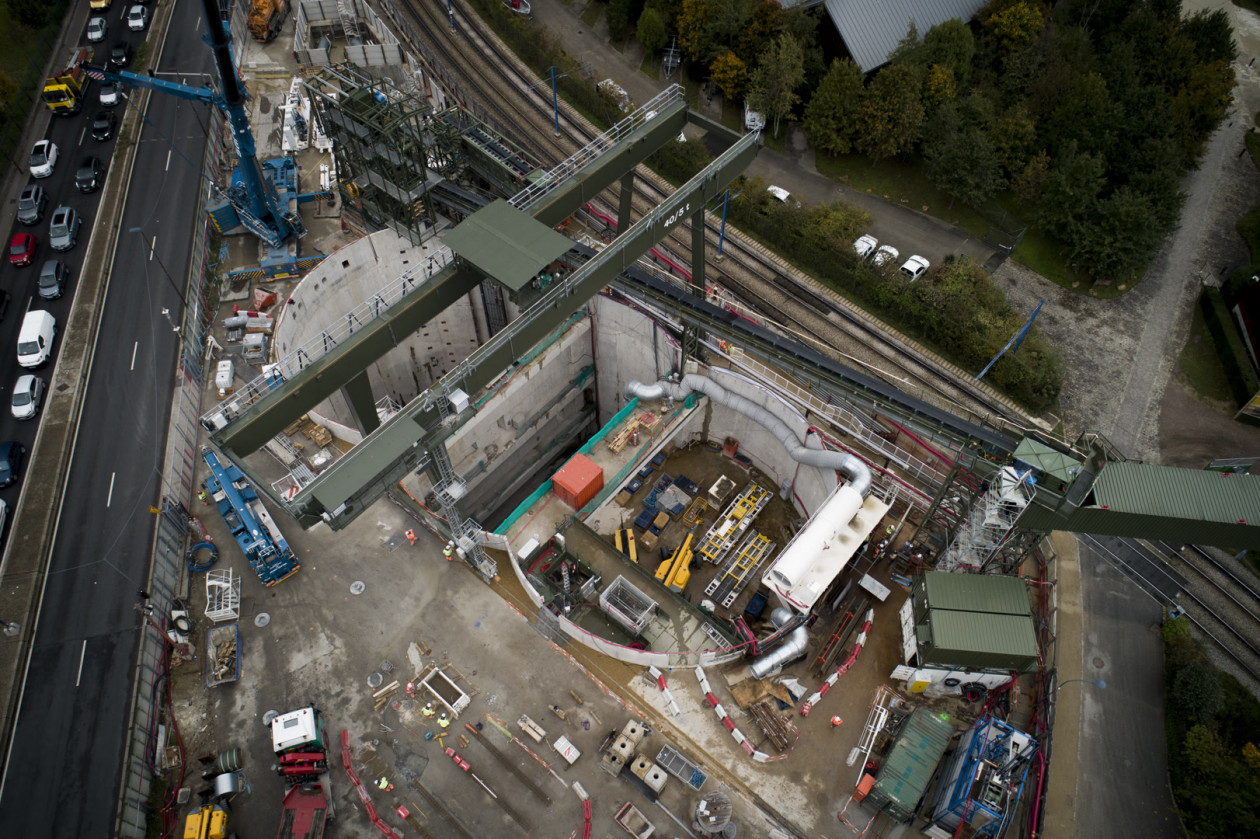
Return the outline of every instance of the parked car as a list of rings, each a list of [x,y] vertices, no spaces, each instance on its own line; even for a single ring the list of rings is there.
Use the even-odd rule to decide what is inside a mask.
[[[878,248],[872,259],[872,263],[877,267],[882,267],[891,263],[895,263],[899,256],[899,251],[891,246],[883,245]]]
[[[42,139],[34,144],[29,160],[30,172],[33,178],[43,178],[52,176],[59,153],[57,145],[50,140]]]
[[[773,197],[786,204],[790,198],[790,192],[787,190],[775,185],[769,185],[767,190]]]
[[[17,220],[26,225],[34,225],[42,219],[47,203],[47,195],[41,186],[34,184],[30,184],[20,193],[17,216]]]
[[[38,249],[38,245],[36,237],[29,233],[19,232],[12,237],[9,249],[9,260],[11,265],[20,267],[30,265],[33,261]]]
[[[147,8],[141,5],[133,5],[130,10],[127,17],[127,24],[130,30],[135,31],[144,31],[147,27],[149,23],[149,13]]]
[[[109,58],[109,63],[116,67],[127,67],[131,62],[133,53],[130,44],[125,41],[120,41],[115,43],[111,50]]]
[[[95,192],[99,187],[104,175],[104,168],[100,159],[94,155],[84,158],[76,171],[75,183],[79,191],[85,193]]]
[[[869,235],[864,235],[854,242],[854,249],[859,259],[864,261],[872,255],[878,246],[878,241],[873,237]]]
[[[112,111],[99,111],[95,117],[92,126],[92,136],[95,141],[102,142],[110,140],[113,136],[116,130],[117,120]]]
[[[111,81],[106,81],[100,84],[99,96],[101,105],[105,107],[113,107],[119,104],[122,100],[124,96],[124,91],[123,87],[120,83]]]
[[[923,257],[918,255],[911,255],[899,269],[900,273],[908,278],[912,282],[923,276],[930,266],[929,261]]]
[[[41,269],[37,286],[38,296],[44,299],[56,299],[62,296],[68,281],[69,271],[64,260],[46,260]]]
[[[89,19],[86,33],[86,37],[89,42],[103,42],[107,36],[108,30],[106,17],[100,16],[95,16]]]
[[[67,206],[61,206],[54,211],[50,224],[50,246],[54,251],[63,252],[72,249],[77,242],[77,236],[81,223],[81,219],[73,209]]]
[[[111,6],[113,0],[89,0],[89,5],[92,10],[101,11],[108,10]]]
[[[44,381],[39,377],[32,374],[24,374],[18,378],[13,391],[11,403],[11,410],[15,419],[22,420],[34,418],[38,413],[44,392]]]
[[[11,441],[0,444],[0,487],[6,487],[15,483],[20,476],[23,457],[25,450],[21,443]]]

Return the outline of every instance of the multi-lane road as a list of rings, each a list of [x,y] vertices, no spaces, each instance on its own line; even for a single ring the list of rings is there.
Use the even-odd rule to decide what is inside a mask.
[[[41,182],[50,194],[49,210],[64,201],[86,219],[77,248],[66,256],[76,275],[93,224],[99,237],[107,224],[118,231],[117,246],[107,266],[109,283],[54,543],[19,714],[0,793],[0,820],[5,835],[30,837],[109,836],[113,829],[140,617],[134,607],[147,574],[153,530],[149,507],[160,498],[162,461],[178,344],[170,322],[180,323],[181,301],[175,287],[184,285],[204,147],[207,106],[156,93],[150,96],[143,123],[133,138],[139,145],[125,203],[118,218],[97,219],[97,195],[80,195],[73,186],[74,168],[87,153],[107,158],[117,140],[98,144],[91,139],[91,120],[99,109],[95,83],[81,115],[53,120],[47,135],[61,147],[61,159],[53,176]],[[212,65],[198,3],[175,3],[164,44],[156,32],[149,41],[150,66],[166,78],[199,84]],[[0,279],[14,297],[9,313],[0,325],[0,383],[8,394],[19,372],[14,354],[17,329],[34,289],[38,266],[16,270],[5,264]],[[137,47],[148,33],[129,33],[124,22],[129,3],[115,2],[109,12],[108,46],[123,37]],[[5,410],[0,421],[0,440],[18,439],[31,449],[36,423],[18,424]],[[36,300],[63,324],[72,304],[74,284],[65,297],[49,304]],[[46,254],[47,218],[35,229]],[[18,495],[16,486],[0,494],[13,505]],[[135,107],[135,90],[130,101],[114,110]]]

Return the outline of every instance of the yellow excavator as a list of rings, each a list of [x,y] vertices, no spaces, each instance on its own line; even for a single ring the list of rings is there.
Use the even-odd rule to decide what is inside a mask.
[[[212,803],[205,803],[197,810],[188,815],[185,825],[183,839],[227,839],[227,812],[221,805]]]

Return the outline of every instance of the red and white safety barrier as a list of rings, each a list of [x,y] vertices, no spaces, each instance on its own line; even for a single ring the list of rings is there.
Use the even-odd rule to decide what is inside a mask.
[[[735,724],[712,691],[706,675],[702,667],[696,665],[695,672],[707,702],[714,710],[722,724],[746,753],[755,760],[759,762],[766,762],[770,760],[771,756],[763,752],[758,751]]]
[[[830,689],[852,666],[856,661],[869,635],[873,619],[873,609],[868,609],[865,620],[852,649],[847,657],[837,670],[826,679],[815,693],[811,694],[801,706],[800,711],[801,716],[808,716],[814,705],[824,697]]]
[[[681,715],[681,709],[673,698],[672,694],[667,685],[665,675],[658,669],[654,666],[649,666],[649,672],[656,681],[659,688],[664,695],[669,709],[672,714],[676,716]]]
[[[341,733],[341,747],[343,767],[356,790],[374,827],[385,836],[402,839],[400,835],[384,822],[380,818],[377,810],[370,798],[369,794],[352,768],[351,755],[347,730],[343,729]]]

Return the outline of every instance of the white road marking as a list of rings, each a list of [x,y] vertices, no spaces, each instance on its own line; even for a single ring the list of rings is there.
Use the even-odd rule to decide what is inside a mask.
[[[81,131],[80,138],[77,145],[82,145],[86,134],[86,125]]]
[[[151,247],[149,257],[149,261],[152,261],[154,254],[156,243],[156,234],[151,241]]]
[[[168,151],[165,168],[166,171],[169,171],[169,166],[171,158],[171,149],[168,149]]]
[[[87,640],[84,639],[81,651],[81,655],[75,684],[76,688],[80,686],[82,672],[85,658],[86,646]]]
[[[130,368],[133,372],[135,368],[135,363],[137,355],[138,349],[138,340],[133,346],[133,354],[131,360],[131,364]]]
[[[112,495],[115,483],[116,473],[111,473],[111,480],[108,493],[107,500],[107,508],[111,506],[112,500]]]

